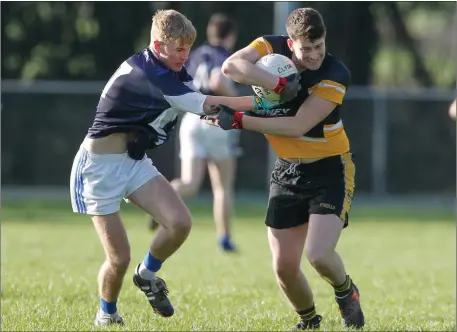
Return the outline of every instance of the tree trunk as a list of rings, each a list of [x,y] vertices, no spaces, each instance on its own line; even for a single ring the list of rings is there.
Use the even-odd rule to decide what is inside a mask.
[[[391,22],[399,42],[402,45],[406,48],[411,55],[413,59],[414,69],[414,76],[420,83],[422,85],[426,87],[430,87],[434,85],[433,80],[429,73],[421,56],[418,48],[415,41],[411,36],[408,31],[402,16],[399,10],[398,5],[394,2],[383,2],[389,14]]]

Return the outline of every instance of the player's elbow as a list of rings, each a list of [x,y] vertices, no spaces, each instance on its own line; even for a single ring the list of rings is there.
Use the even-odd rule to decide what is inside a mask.
[[[274,130],[275,133],[281,136],[283,136],[293,138],[298,138],[304,135],[304,131],[300,128],[299,127],[294,125],[290,125],[290,126],[282,128],[283,129]]]
[[[224,76],[231,78],[233,78],[232,77],[236,71],[236,66],[233,60],[229,58],[225,60],[221,68],[221,70]]]
[[[302,137],[305,133],[306,132],[302,128],[296,127],[298,128],[292,128],[289,133],[289,136],[294,138],[298,138]]]
[[[295,121],[290,128],[289,136],[295,138],[299,138],[305,135],[310,129],[308,125],[303,123],[304,122],[296,121]]]

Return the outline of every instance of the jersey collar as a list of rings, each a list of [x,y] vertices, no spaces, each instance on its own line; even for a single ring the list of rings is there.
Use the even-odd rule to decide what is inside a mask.
[[[147,47],[146,50],[148,55],[152,62],[157,64],[165,69],[169,69],[150,48],[151,47]]]
[[[146,51],[148,55],[151,60],[151,62],[158,65],[164,69],[173,73],[179,76],[184,75],[186,75],[187,72],[184,66],[183,67],[179,72],[176,72],[172,70],[161,61],[157,55],[148,47],[147,46]]]

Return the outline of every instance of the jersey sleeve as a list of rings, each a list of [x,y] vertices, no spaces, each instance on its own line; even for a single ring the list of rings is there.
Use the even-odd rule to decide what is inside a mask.
[[[313,94],[323,99],[333,102],[337,104],[342,104],[345,95],[350,82],[351,77],[350,72],[341,62],[336,62],[328,71],[322,80],[310,89]]]
[[[172,107],[184,112],[188,112],[200,115],[204,115],[203,105],[206,99],[206,95],[201,94],[194,85],[192,77],[185,71],[178,74],[169,70],[163,69],[155,71],[154,75],[149,75],[150,80],[155,86],[161,90],[165,99]]]
[[[274,53],[282,54],[286,51],[285,46],[287,42],[288,37],[279,35],[266,35],[253,40],[249,45],[257,50],[261,56],[263,56]]]
[[[264,37],[259,37],[250,43],[249,45],[257,50],[261,56],[264,56],[268,54],[274,53],[273,50],[271,43]]]

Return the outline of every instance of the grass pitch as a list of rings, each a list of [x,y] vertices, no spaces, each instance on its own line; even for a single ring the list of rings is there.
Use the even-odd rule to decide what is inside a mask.
[[[174,257],[165,263],[159,275],[167,281],[176,313],[172,318],[166,319],[153,315],[144,295],[132,285],[131,277],[135,265],[143,259],[151,234],[146,228],[146,218],[138,209],[123,205],[123,214],[132,248],[132,260],[117,307],[127,323],[124,327],[110,327],[109,330],[143,331],[148,330],[171,331],[206,330],[231,331],[254,330],[271,331],[290,330],[299,319],[278,290],[271,267],[271,260],[263,221],[265,204],[237,205],[237,216],[234,222],[234,238],[240,250],[239,254],[226,255],[217,248],[210,205],[194,204],[190,206],[194,219],[194,227],[188,240]],[[456,232],[453,211],[419,211],[358,208],[354,205],[349,226],[344,232],[337,249],[344,259],[348,271],[361,291],[361,299],[366,318],[366,331],[455,331],[456,301]],[[2,290],[1,294],[2,330],[42,331],[95,330],[93,323],[99,301],[96,284],[98,269],[105,257],[89,218],[71,213],[69,204],[44,204],[32,203],[3,204],[1,242]],[[304,260],[302,265],[315,294],[316,309],[324,318],[320,329],[326,331],[343,330],[331,287]]]

